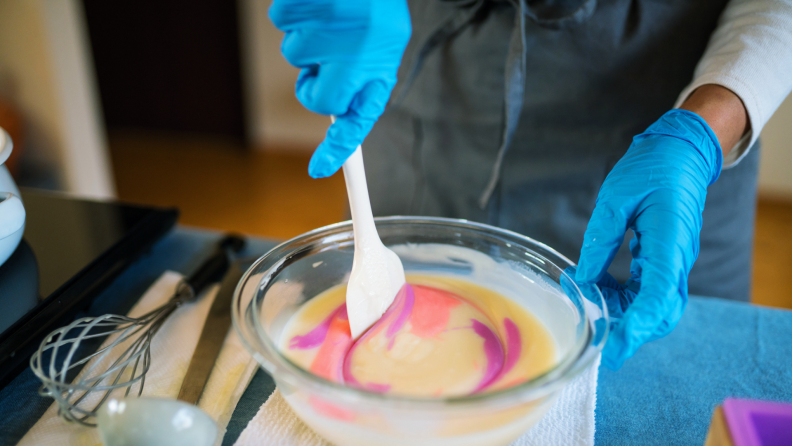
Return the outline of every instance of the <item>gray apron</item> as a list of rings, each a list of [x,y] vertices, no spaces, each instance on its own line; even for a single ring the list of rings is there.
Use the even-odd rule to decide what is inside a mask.
[[[423,215],[462,218],[500,226],[542,241],[577,262],[585,230],[603,180],[636,136],[672,107],[678,95],[689,82],[726,1],[692,2],[681,0],[540,0],[534,1],[418,0],[409,2],[414,33],[403,59],[398,83],[388,108],[364,143],[367,175],[375,215]],[[723,172],[719,180],[709,189],[704,213],[700,253],[689,279],[689,293],[741,300],[749,300],[759,147],[755,147],[740,164]],[[621,281],[629,276],[630,254],[625,243],[609,271]]]

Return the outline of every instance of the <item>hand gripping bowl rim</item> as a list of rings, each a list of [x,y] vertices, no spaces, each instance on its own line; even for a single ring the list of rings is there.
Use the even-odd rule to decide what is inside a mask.
[[[536,400],[556,392],[594,362],[607,340],[609,329],[607,307],[598,287],[591,287],[599,302],[593,302],[600,310],[605,323],[601,333],[593,333],[597,329],[587,307],[583,305],[584,315],[588,322],[585,326],[586,333],[572,350],[550,370],[526,382],[499,390],[470,395],[440,398],[435,397],[425,398],[375,393],[333,382],[317,376],[300,367],[281,354],[278,348],[264,332],[258,320],[258,312],[250,311],[255,299],[242,309],[242,291],[258,266],[267,261],[289,245],[346,228],[351,231],[351,220],[319,228],[297,236],[278,245],[254,262],[243,275],[234,292],[232,304],[232,316],[233,324],[243,344],[262,367],[277,380],[281,380],[304,391],[323,393],[328,398],[340,398],[349,403],[387,404],[392,408],[402,407],[415,410],[447,410],[451,407],[463,407],[471,405],[480,408],[484,405],[497,407]],[[582,300],[587,300],[572,278],[565,273],[565,267],[576,265],[557,251],[542,243],[515,232],[467,220],[436,217],[391,216],[375,218],[376,223],[389,224],[432,224],[493,232],[545,250],[569,265],[561,267],[536,251],[532,255],[559,268]],[[255,288],[265,288],[286,262],[301,254],[298,250],[290,253],[269,266]],[[257,340],[269,358],[265,357],[248,337],[250,329],[245,320],[252,315]]]

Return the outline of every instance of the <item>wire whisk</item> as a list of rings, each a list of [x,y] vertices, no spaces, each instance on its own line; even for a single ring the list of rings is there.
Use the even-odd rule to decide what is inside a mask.
[[[231,235],[224,238],[215,253],[188,279],[180,282],[171,298],[163,305],[137,318],[111,314],[81,318],[49,334],[31,358],[30,367],[43,384],[39,391],[40,395],[53,398],[58,406],[58,414],[67,421],[93,427],[98,410],[114,393],[125,396],[141,396],[145,383],[145,377],[151,366],[151,342],[168,317],[181,305],[194,299],[209,284],[223,275],[228,268],[232,254],[241,250],[245,243],[243,238]],[[95,345],[105,339],[98,351],[93,351]]]

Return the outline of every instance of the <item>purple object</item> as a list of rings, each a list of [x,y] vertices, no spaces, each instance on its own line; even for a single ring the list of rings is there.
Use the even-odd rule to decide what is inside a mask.
[[[734,446],[787,446],[792,445],[792,404],[785,404],[762,401],[727,398],[723,405],[724,414]]]
[[[504,352],[502,344],[495,333],[486,325],[475,319],[471,319],[472,324],[472,328],[477,335],[484,339],[484,349],[487,360],[486,368],[482,379],[472,393],[476,393],[482,390],[492,383],[502,369],[504,362]]]

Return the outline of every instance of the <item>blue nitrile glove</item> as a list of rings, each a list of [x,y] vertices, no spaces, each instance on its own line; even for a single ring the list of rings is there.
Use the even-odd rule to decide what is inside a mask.
[[[368,134],[376,121],[383,112],[396,81],[397,70],[411,33],[411,23],[406,0],[274,0],[269,10],[269,16],[276,27],[286,33],[282,43],[282,52],[287,61],[301,70],[296,85],[296,96],[305,107],[316,113],[337,116],[337,120],[328,130],[325,139],[316,150],[309,164],[309,174],[316,178],[329,176],[336,172]]]
[[[718,179],[722,165],[722,152],[717,138],[706,122],[695,113],[676,109],[668,112],[643,133],[635,137],[629,149],[607,177],[600,190],[592,216],[587,228],[575,280],[584,284],[597,283],[605,297],[612,320],[612,329],[603,352],[603,363],[615,371],[645,343],[664,336],[671,332],[681,317],[687,302],[687,277],[699,253],[699,237],[707,187]],[[623,286],[606,272],[628,228],[634,229],[635,237],[630,244],[632,256],[631,279]]]

